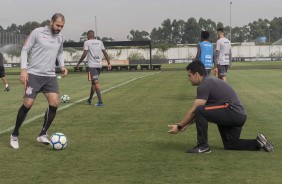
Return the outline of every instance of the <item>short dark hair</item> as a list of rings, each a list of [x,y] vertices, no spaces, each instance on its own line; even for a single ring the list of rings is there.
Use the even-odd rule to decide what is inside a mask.
[[[64,16],[60,13],[56,13],[52,16],[51,20],[54,22],[59,18],[61,18],[64,23],[65,21],[65,20]]]
[[[186,68],[187,72],[189,69],[191,73],[194,74],[197,72],[202,76],[206,76],[207,73],[206,72],[204,64],[199,60],[195,60],[191,62]]]
[[[203,40],[208,40],[208,39],[210,35],[208,31],[202,31],[201,34],[201,38],[205,39]]]
[[[220,28],[217,29],[217,32],[221,32],[224,33],[224,29],[220,27]]]
[[[95,34],[93,30],[90,30],[86,33],[89,34],[93,34],[94,37],[94,33]]]

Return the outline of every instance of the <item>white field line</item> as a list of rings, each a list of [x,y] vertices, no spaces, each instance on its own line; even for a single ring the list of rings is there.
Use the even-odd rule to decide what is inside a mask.
[[[161,72],[157,72],[147,75],[145,75],[140,77],[134,78],[130,80],[125,82],[109,88],[110,89],[104,89],[106,90],[101,91],[102,94],[108,92],[112,90],[120,87],[137,80],[154,75],[159,73]],[[57,111],[59,111],[70,107],[85,100],[89,98],[84,98],[79,100],[78,100],[62,107],[59,107]],[[24,121],[23,125],[28,124],[34,121],[39,118],[44,117],[45,113],[39,115],[37,115],[33,117],[29,118],[29,119]],[[0,134],[2,134],[13,130],[14,128],[14,126],[13,126],[1,131],[0,130]],[[94,98],[96,95],[95,93]]]

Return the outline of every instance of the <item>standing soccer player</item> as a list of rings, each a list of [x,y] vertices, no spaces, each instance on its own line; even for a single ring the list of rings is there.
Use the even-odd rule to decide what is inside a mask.
[[[227,71],[230,66],[231,68],[231,59],[232,55],[231,50],[231,45],[230,41],[226,38],[224,36],[224,32],[223,28],[219,28],[217,29],[218,39],[216,43],[215,56],[215,63],[217,64],[218,76],[221,79],[225,81],[226,81]]]
[[[21,56],[21,72],[20,81],[24,84],[25,92],[23,103],[18,112],[16,120],[16,124],[11,136],[10,142],[10,146],[15,149],[19,148],[18,138],[19,134],[19,129],[26,117],[28,112],[31,108],[38,93],[41,92],[45,95],[49,105],[46,111],[43,124],[43,127],[37,138],[37,142],[45,144],[50,144],[47,134],[47,130],[48,130],[55,117],[58,105],[59,105],[59,95],[58,93],[59,89],[55,72],[55,61],[58,60],[63,75],[66,76],[68,72],[64,66],[63,49],[63,38],[60,32],[64,26],[65,20],[63,14],[57,13],[52,16],[49,26],[37,28],[33,30],[27,39],[22,49]],[[27,56],[30,52],[29,62],[27,62]]]
[[[87,56],[89,71],[88,75],[90,80],[92,81],[89,98],[86,102],[89,106],[91,103],[95,90],[98,98],[98,102],[94,105],[98,106],[102,106],[104,105],[102,99],[100,89],[99,79],[100,71],[102,67],[102,53],[103,53],[106,60],[107,60],[108,66],[108,70],[111,70],[111,66],[109,58],[102,41],[95,39],[94,31],[90,29],[87,33],[87,38],[88,40],[84,42],[83,53],[76,67],[78,69],[79,65],[85,58]]]
[[[8,92],[10,89],[10,87],[9,87],[7,79],[5,77],[5,73],[4,62],[4,58],[2,53],[0,51],[0,77],[4,83],[5,85],[5,90],[3,90]]]
[[[196,56],[196,60],[200,60],[204,65],[208,76],[209,74],[210,76],[210,72],[213,66],[213,44],[208,41],[209,37],[209,32],[207,31],[202,31],[201,34],[201,41],[198,45],[197,55]]]

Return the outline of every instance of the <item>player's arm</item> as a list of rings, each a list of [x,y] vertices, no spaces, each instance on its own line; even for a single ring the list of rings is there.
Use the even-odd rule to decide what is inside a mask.
[[[229,66],[231,69],[232,65],[232,51],[230,47],[229,54]]]
[[[108,64],[108,70],[111,70],[111,66],[109,57],[105,49],[102,50],[102,51],[106,60]]]
[[[64,62],[63,47],[63,42],[62,40],[57,56],[57,60],[59,64],[61,71],[63,74],[63,76],[66,76],[68,72],[68,71],[65,67]]]
[[[27,60],[29,51],[30,51],[36,42],[37,37],[36,34],[37,34],[36,31],[32,31],[26,40],[23,47],[21,51],[21,72],[20,79],[21,83],[26,84],[27,79],[28,81],[27,64]]]
[[[199,106],[204,105],[206,104],[206,100],[202,99],[196,99],[193,104],[191,108],[186,114],[184,118],[178,123],[174,125],[167,125],[171,128],[168,132],[168,133],[175,134],[182,130],[183,128],[188,126],[194,123],[195,115],[196,108]]]
[[[198,44],[197,47],[197,53],[195,58],[196,60],[200,58],[201,51],[200,44]]]
[[[77,64],[76,66],[77,70],[81,62],[83,62],[83,61],[87,55],[88,51],[89,50],[84,50],[82,54],[80,59]]]

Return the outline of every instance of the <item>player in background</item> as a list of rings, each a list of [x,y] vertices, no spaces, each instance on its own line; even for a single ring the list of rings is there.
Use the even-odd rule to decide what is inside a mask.
[[[273,146],[266,138],[263,134],[259,133],[256,139],[240,139],[241,132],[247,118],[247,114],[244,107],[234,89],[227,83],[217,78],[211,77],[206,75],[205,68],[201,61],[196,60],[190,63],[186,68],[189,80],[193,86],[198,86],[196,97],[192,106],[183,119],[179,123],[168,126],[171,128],[168,132],[172,134],[175,134],[186,128],[195,122],[197,133],[197,145],[193,148],[187,151],[187,153],[210,153],[211,149],[208,143],[208,123],[211,122],[216,124],[220,133],[225,150],[242,150],[257,151],[262,149],[268,152],[274,152]]]
[[[59,89],[55,72],[55,61],[58,60],[63,76],[66,76],[68,72],[64,66],[63,49],[63,38],[60,32],[64,26],[65,20],[63,14],[57,13],[52,16],[49,26],[37,28],[31,32],[24,45],[21,52],[21,72],[20,81],[24,84],[25,92],[23,103],[18,112],[16,120],[16,124],[11,136],[10,142],[10,146],[15,149],[19,148],[18,138],[19,134],[19,129],[26,117],[28,112],[31,108],[38,93],[43,92],[48,102],[49,106],[46,111],[42,129],[37,138],[37,142],[45,144],[50,144],[47,134],[47,130],[48,130],[55,117],[58,105],[59,105]],[[30,53],[29,62],[27,60],[28,53]]]
[[[224,36],[224,32],[223,28],[218,28],[217,31],[218,39],[216,43],[216,45],[214,57],[214,61],[217,65],[217,67],[215,70],[216,73],[218,70],[218,77],[223,80],[226,81],[227,72],[228,68],[232,66],[231,59],[232,55],[231,50],[231,45],[230,41],[226,38]]]
[[[208,31],[202,31],[201,34],[201,41],[198,45],[197,53],[196,56],[196,60],[200,60],[204,65],[208,76],[209,75],[210,75],[211,70],[213,66],[213,52],[214,52],[213,48],[213,44],[208,41],[210,35]]]
[[[94,105],[98,106],[102,106],[104,105],[102,99],[100,89],[99,77],[102,66],[102,53],[103,53],[108,65],[108,70],[111,70],[111,66],[109,58],[102,41],[95,39],[95,35],[93,30],[89,30],[87,33],[87,38],[88,40],[84,42],[83,50],[84,50],[78,63],[76,66],[77,70],[78,69],[80,64],[85,58],[87,56],[88,65],[89,69],[88,75],[88,79],[92,81],[91,85],[89,98],[87,99],[86,103],[91,106],[91,103],[95,90],[98,98],[98,102]]]
[[[4,83],[5,85],[5,89],[4,91],[8,92],[10,89],[10,87],[9,87],[7,79],[5,77],[5,73],[4,62],[4,58],[2,53],[0,51],[0,77]]]

